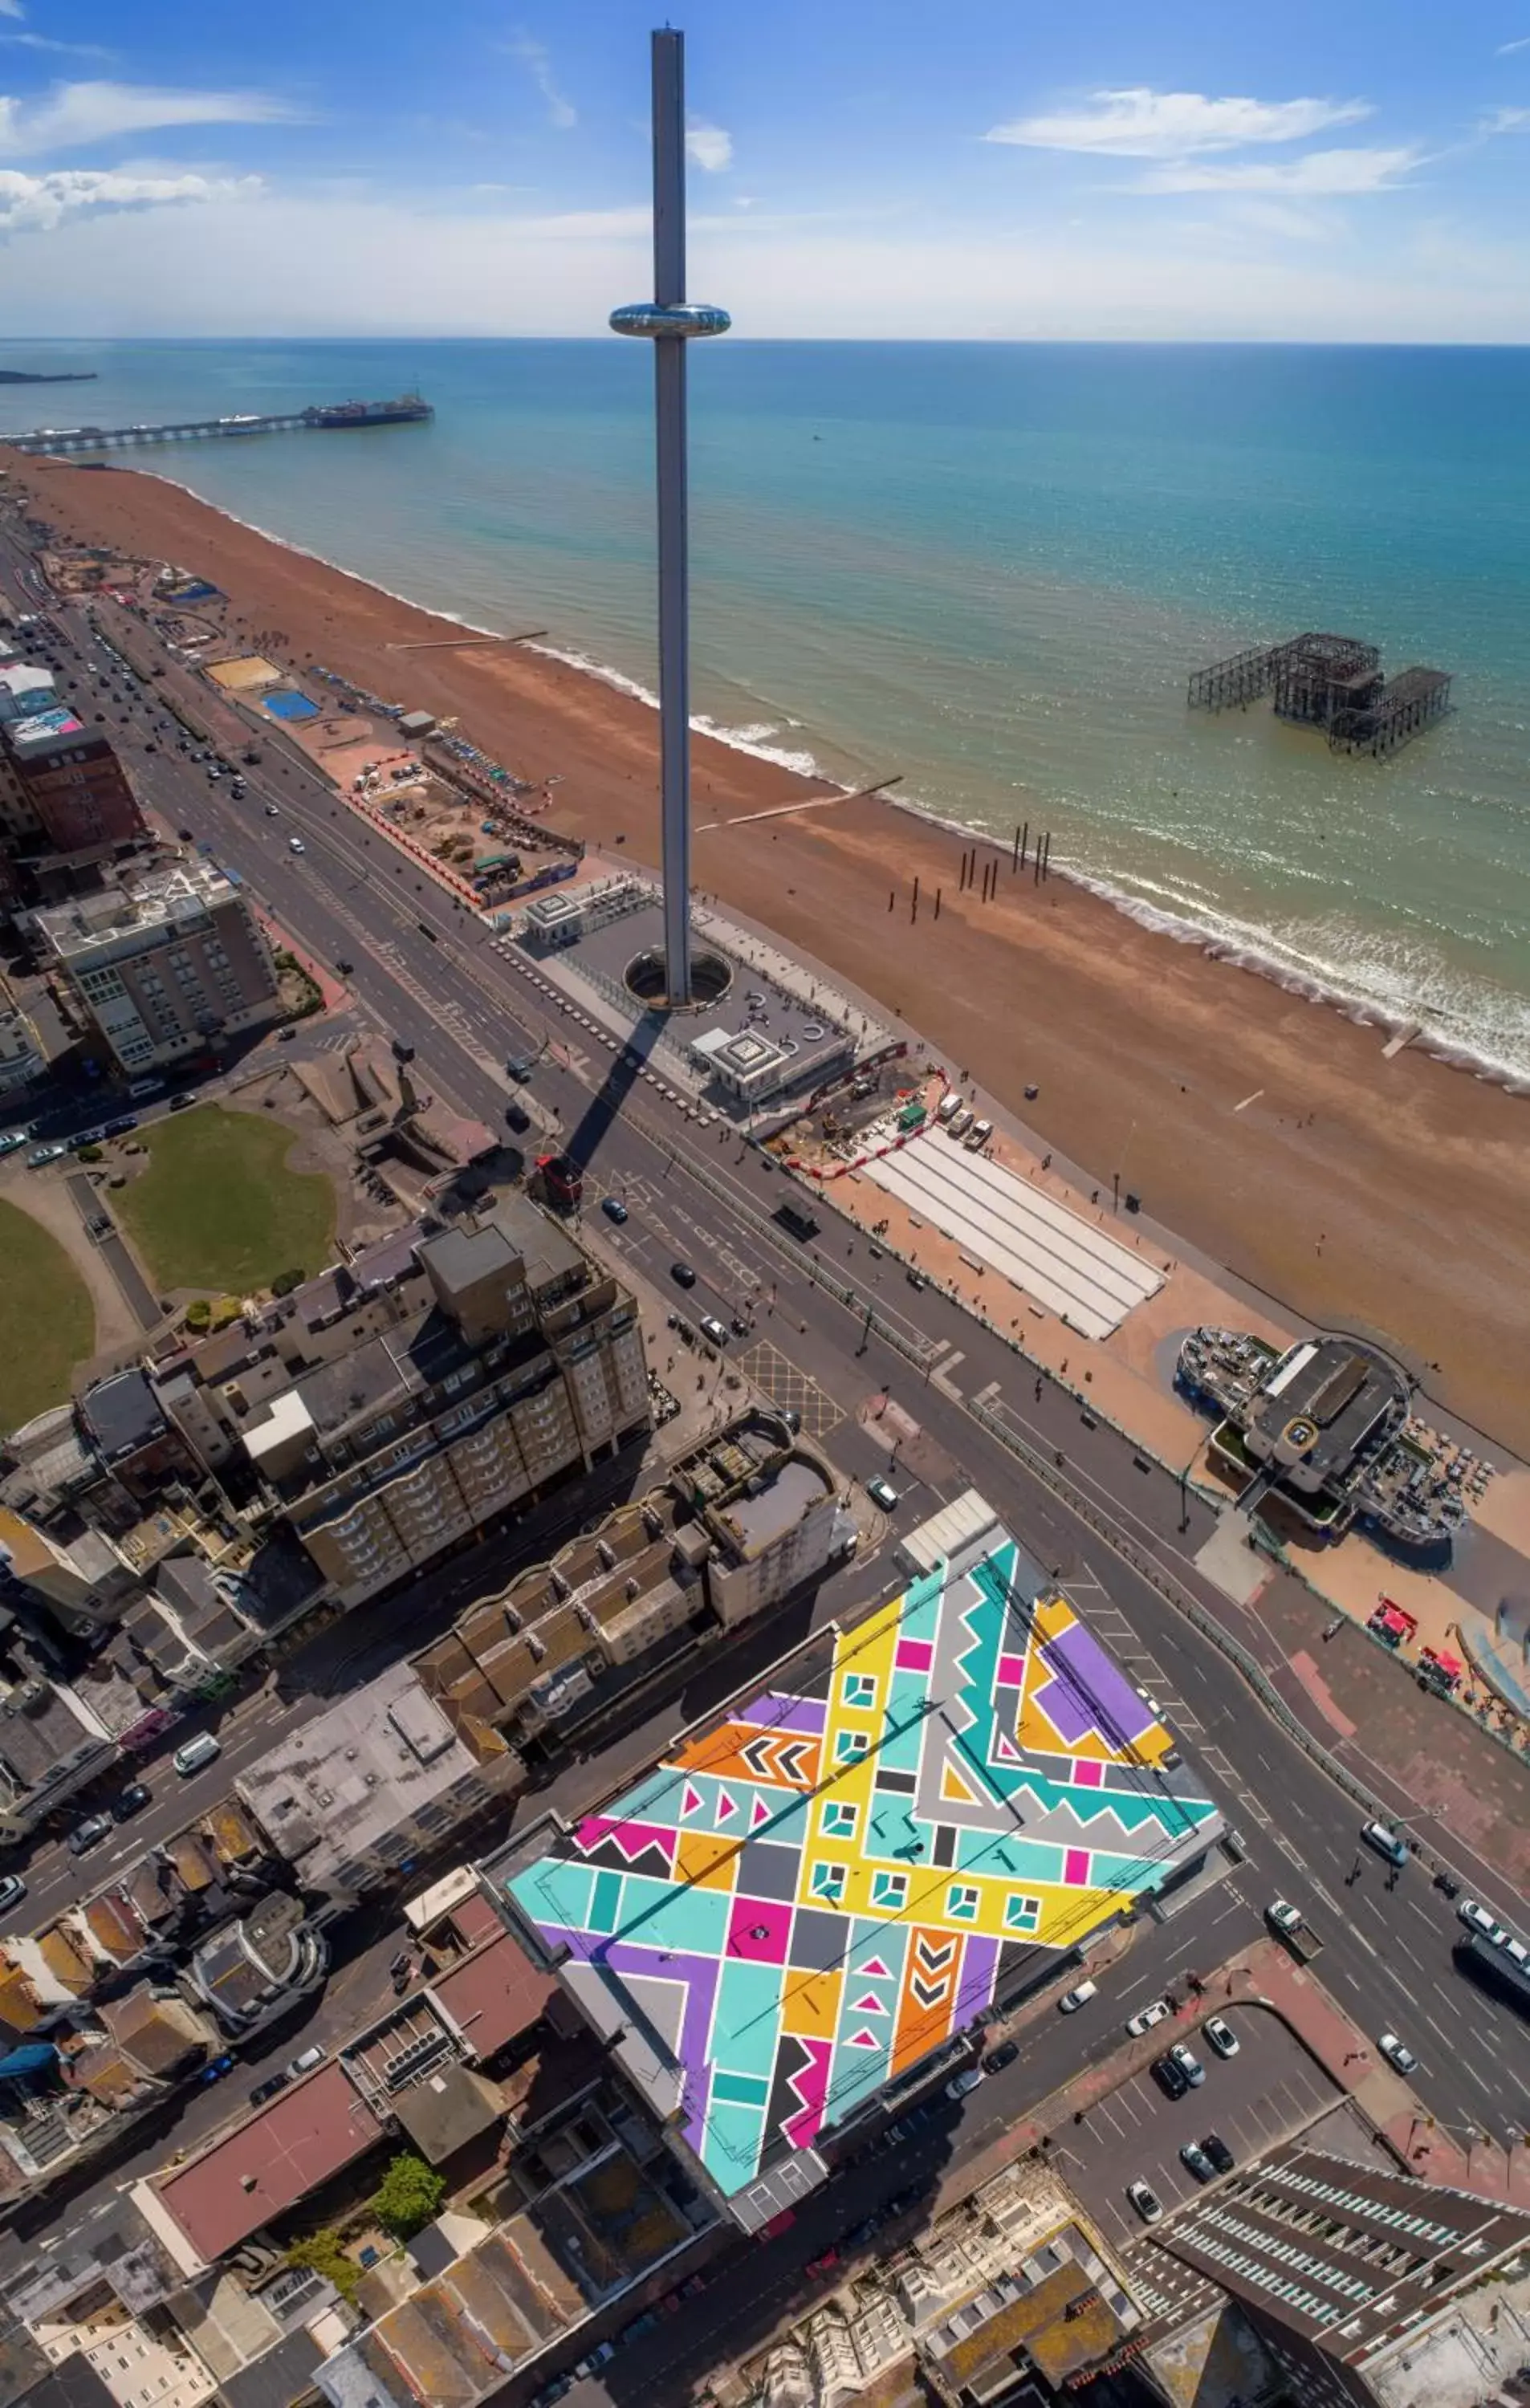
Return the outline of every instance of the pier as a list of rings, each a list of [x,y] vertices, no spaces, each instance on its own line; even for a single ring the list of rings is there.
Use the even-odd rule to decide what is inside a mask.
[[[63,456],[178,442],[236,437],[298,431],[343,431],[383,424],[426,423],[435,415],[430,405],[412,394],[395,401],[309,407],[290,412],[231,414],[213,419],[113,427],[90,425],[67,429],[39,429],[0,437],[0,445],[32,455]]]
[[[1387,756],[1446,713],[1450,707],[1451,675],[1424,666],[1413,666],[1388,681],[1381,672],[1380,649],[1353,637],[1309,631],[1273,646],[1248,649],[1193,673],[1188,684],[1188,708],[1217,711],[1246,705],[1269,694],[1276,715],[1294,724],[1315,727],[1326,735],[1330,749]]]

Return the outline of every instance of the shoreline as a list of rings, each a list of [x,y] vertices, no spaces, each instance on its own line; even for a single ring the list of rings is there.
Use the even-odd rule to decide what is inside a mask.
[[[1223,933],[1130,893],[1095,872],[1049,854],[1049,874],[1066,881],[1151,934],[1198,951],[1208,959],[1266,982],[1291,996],[1323,1006],[1357,1026],[1380,1030],[1388,1039],[1407,1033],[1411,1050],[1516,1096],[1530,1096],[1530,1071],[1431,1024],[1426,1004],[1392,1009],[1348,990],[1296,955],[1282,956],[1252,939]],[[522,638],[415,597],[243,517],[152,468],[119,469],[113,462],[110,473],[150,479],[263,541],[412,611],[474,635],[493,638],[587,678],[657,715],[659,695],[639,680],[576,648]],[[822,769],[806,746],[793,752],[701,715],[692,716],[693,734],[844,796],[857,792]],[[888,792],[879,797],[889,808],[1005,858],[1011,849],[991,830],[945,814],[931,803]]]
[[[1308,999],[1279,977],[1219,957],[1201,932],[1168,932],[1059,866],[1044,887],[1008,870],[1009,847],[891,796],[868,799],[708,730],[694,738],[695,882],[868,993],[1105,1186],[1117,1172],[1156,1220],[1310,1321],[1381,1337],[1414,1363],[1442,1403],[1530,1455],[1530,1397],[1516,1367],[1530,1345],[1530,1215],[1524,1211],[1527,1125],[1509,1088],[1415,1045],[1383,1059],[1390,1022],[1378,1011]],[[462,721],[472,740],[521,776],[559,779],[550,823],[606,852],[627,843],[636,862],[658,860],[657,717],[639,688],[540,643],[397,653],[388,646],[484,631],[260,531],[153,473],[55,467],[16,457],[9,472],[38,517],[120,551],[197,569],[226,595],[230,636],[282,629],[277,651],[299,676],[313,658],[366,688]],[[976,841],[1001,863],[993,901],[957,891],[959,856]],[[707,824],[828,795],[836,808],[733,827]],[[922,908],[909,918],[916,876]]]

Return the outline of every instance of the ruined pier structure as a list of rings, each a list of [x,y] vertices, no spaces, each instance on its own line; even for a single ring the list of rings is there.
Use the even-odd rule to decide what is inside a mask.
[[[1415,665],[1389,681],[1382,676],[1378,648],[1345,636],[1308,632],[1277,645],[1248,650],[1194,673],[1188,686],[1190,708],[1220,710],[1271,695],[1277,716],[1323,730],[1333,749],[1388,755],[1446,712],[1450,704],[1451,677],[1434,668]]]

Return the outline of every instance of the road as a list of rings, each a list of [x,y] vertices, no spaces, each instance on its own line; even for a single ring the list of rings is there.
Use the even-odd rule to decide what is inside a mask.
[[[329,962],[351,961],[357,1008],[382,1030],[412,1039],[430,1082],[464,1111],[499,1123],[512,1087],[500,1065],[550,1040],[531,1086],[543,1125],[561,1131],[587,1168],[587,1195],[622,1194],[632,1215],[620,1231],[592,1211],[584,1232],[591,1244],[664,1282],[682,1256],[699,1274],[684,1312],[753,1310],[757,1326],[748,1367],[807,1399],[837,1463],[858,1478],[894,1467],[900,1529],[973,1482],[1045,1562],[1060,1568],[1080,1611],[1158,1700],[1207,1770],[1207,1786],[1248,1838],[1251,1860],[1228,1889],[1253,1914],[1278,1890],[1299,1900],[1327,1940],[1322,1975],[1366,2030],[1398,2029],[1422,2058],[1421,2094],[1445,2123],[1505,2135],[1530,2121],[1523,2027],[1507,2008],[1464,1986],[1451,1968],[1453,1913],[1415,1865],[1389,1888],[1385,1868],[1357,1847],[1358,1811],[1254,1700],[1235,1665],[1117,1551],[1124,1542],[1273,1664],[1270,1631],[1208,1587],[1191,1559],[1212,1527],[1212,1511],[1103,1426],[1088,1429],[1077,1404],[934,1291],[917,1291],[830,1214],[817,1246],[852,1294],[845,1306],[808,1280],[802,1249],[757,1226],[780,1197],[780,1177],[728,1129],[704,1132],[605,1051],[581,1054],[529,980],[468,913],[373,835],[277,740],[267,738],[242,806],[177,752],[135,757],[135,733],[115,730],[153,803],[172,824],[191,826],[305,948]],[[1008,1426],[1049,1462],[1061,1451],[1071,1496],[1108,1525],[1103,1534],[975,1419],[968,1400],[995,1383]],[[584,1785],[635,1760],[676,1727],[672,1704],[579,1774]],[[865,1328],[871,1305],[930,1351],[924,1374]],[[1499,1913],[1517,1919],[1520,1903],[1456,1842],[1446,1852]],[[411,1592],[396,1633],[401,1652],[441,1585],[427,1580]],[[378,1670],[374,1617],[355,1665]],[[701,1153],[721,1194],[700,1184],[687,1167]],[[316,1697],[293,1701],[292,1719],[320,1709]],[[1053,2044],[1077,2056],[1080,2039],[1065,2032]],[[1140,1945],[1126,1968],[1156,1964]]]

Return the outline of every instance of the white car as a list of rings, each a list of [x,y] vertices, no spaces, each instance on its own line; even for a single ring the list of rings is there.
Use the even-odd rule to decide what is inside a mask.
[[[1162,2204],[1156,2194],[1145,2181],[1137,2180],[1125,2186],[1127,2199],[1146,2224],[1153,2224],[1160,2220],[1164,2212]]]
[[[221,1743],[211,1732],[202,1731],[175,1751],[172,1760],[175,1770],[181,1778],[188,1778],[217,1759],[222,1752]]]
[[[306,851],[306,845],[302,838],[294,836],[289,838],[289,850],[295,854],[303,854]]]
[[[724,1348],[728,1341],[728,1332],[723,1324],[714,1316],[705,1315],[700,1318],[699,1326],[703,1335],[710,1344],[719,1349]]]
[[[885,1512],[892,1512],[899,1503],[898,1493],[889,1482],[879,1476],[874,1476],[866,1481],[865,1484],[866,1493],[873,1502]]]
[[[960,2100],[969,2094],[985,2078],[980,2064],[973,2063],[964,2068],[945,2085],[945,2095],[951,2099]]]
[[[1071,2014],[1079,2010],[1097,1994],[1097,1984],[1092,1980],[1085,1980],[1065,1993],[1058,2001],[1059,2011],[1065,2014]]]
[[[1468,1928],[1479,1933],[1494,1944],[1501,1946],[1508,1936],[1504,1928],[1490,1912],[1474,1899],[1465,1899],[1458,1903],[1456,1911],[1459,1918]]]
[[[1209,2047],[1220,2057],[1227,2059],[1239,2052],[1239,2042],[1237,2035],[1223,2017],[1211,2017],[1203,2028],[1204,2036]]]
[[[1380,2035],[1377,2044],[1380,2053],[1400,2075],[1410,2078],[1418,2070],[1418,2059],[1395,2034],[1387,2032]]]
[[[1161,1997],[1127,2019],[1125,2028],[1128,2034],[1134,2037],[1142,2035],[1168,2017],[1172,2012],[1169,2000]]]
[[[1186,2043],[1178,2042],[1169,2049],[1168,2056],[1179,2068],[1191,2088],[1202,2086],[1206,2078],[1204,2066]]]

